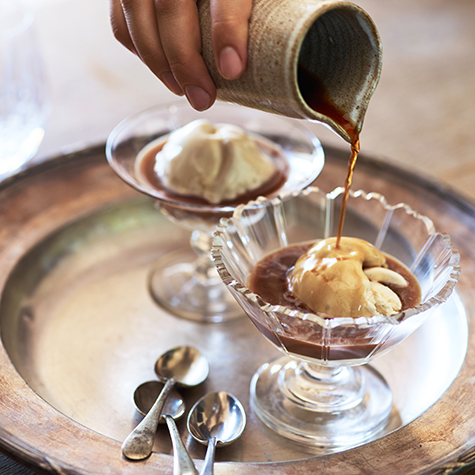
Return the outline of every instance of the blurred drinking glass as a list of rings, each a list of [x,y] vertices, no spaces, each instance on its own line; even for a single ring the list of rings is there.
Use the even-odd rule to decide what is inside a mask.
[[[5,177],[20,169],[35,155],[44,135],[44,126],[46,118],[46,94],[42,66],[33,26],[34,22],[34,13],[15,0],[0,0],[0,179]]]

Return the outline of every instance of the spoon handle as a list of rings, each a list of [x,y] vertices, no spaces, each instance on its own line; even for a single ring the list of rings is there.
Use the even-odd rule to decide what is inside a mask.
[[[198,475],[198,472],[183,443],[174,419],[169,414],[164,414],[163,416],[167,422],[173,446],[174,460],[173,475]]]
[[[134,460],[141,460],[147,457],[151,454],[158,424],[164,404],[172,389],[175,382],[173,379],[168,379],[161,392],[152,407],[137,427],[131,432],[122,445],[122,452],[125,457]]]
[[[209,441],[204,461],[204,465],[199,475],[213,475],[214,471],[214,464],[215,454],[217,443],[217,437],[212,437]]]

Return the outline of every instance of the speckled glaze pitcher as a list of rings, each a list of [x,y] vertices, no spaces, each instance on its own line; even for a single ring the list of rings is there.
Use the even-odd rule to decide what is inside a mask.
[[[202,37],[202,54],[218,90],[218,99],[290,117],[314,120],[324,123],[349,142],[360,132],[369,101],[379,80],[382,60],[381,40],[371,17],[357,5],[345,1],[299,0],[254,0],[249,29],[249,52],[247,68],[241,78],[231,81],[223,79],[219,74],[214,61],[211,41],[210,0],[198,0]],[[354,135],[350,134],[339,118],[349,123]]]

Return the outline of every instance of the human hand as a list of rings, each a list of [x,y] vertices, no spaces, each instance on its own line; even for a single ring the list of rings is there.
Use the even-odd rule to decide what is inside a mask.
[[[216,89],[201,55],[201,37],[196,0],[110,0],[110,17],[112,29],[115,37],[120,43],[139,57],[148,67],[174,94],[186,96],[192,107],[200,111],[208,109],[216,99]],[[253,0],[209,0],[211,13],[211,37],[215,60],[219,73],[227,80],[237,79],[245,69],[247,61],[247,46],[248,24]]]

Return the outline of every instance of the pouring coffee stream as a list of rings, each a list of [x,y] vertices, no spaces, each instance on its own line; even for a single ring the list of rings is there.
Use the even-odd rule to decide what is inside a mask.
[[[345,141],[350,140],[351,153],[349,161],[344,193],[342,199],[341,208],[338,225],[336,246],[338,249],[342,235],[347,204],[357,158],[360,150],[359,129],[361,130],[363,115],[359,124],[353,124],[346,118],[347,114],[340,112],[332,103],[328,97],[328,93],[321,82],[304,68],[299,66],[299,86],[303,97],[309,106],[318,113],[325,116],[339,126],[337,130],[345,130],[344,134],[340,134]]]
[[[303,42],[297,69],[297,83],[300,95],[306,106],[316,113],[320,121],[326,124],[346,141],[350,143],[351,151],[337,231],[336,247],[338,248],[342,236],[347,203],[360,146],[359,138],[369,101],[379,81],[381,66],[381,44],[375,29],[373,38],[377,41],[372,43],[376,56],[364,67],[360,65],[367,77],[355,90],[351,79],[342,79],[342,84],[348,86],[348,90],[332,90],[331,81],[322,79],[315,71],[318,69],[314,59],[310,57],[314,41],[309,40],[317,29],[312,27]],[[352,66],[349,62],[339,68],[338,76],[349,72],[344,70],[348,68],[351,74]],[[322,74],[327,74],[324,67]],[[346,96],[346,100],[341,99]]]
[[[338,226],[337,235],[336,248],[339,248],[340,241],[342,236],[347,203],[352,182],[354,170],[356,163],[358,155],[360,149],[359,138],[357,138],[355,142],[351,144],[351,155],[349,161],[348,170],[346,179],[345,184],[345,188],[342,200]]]

